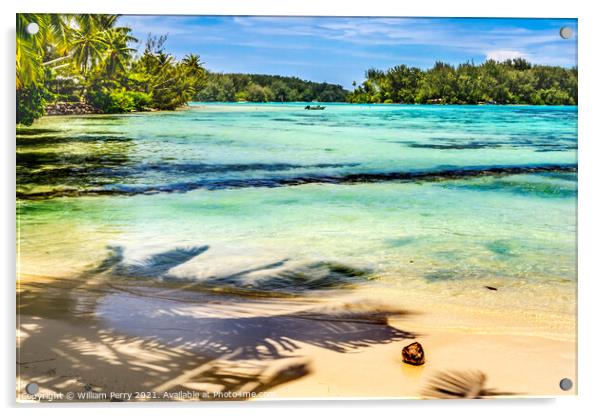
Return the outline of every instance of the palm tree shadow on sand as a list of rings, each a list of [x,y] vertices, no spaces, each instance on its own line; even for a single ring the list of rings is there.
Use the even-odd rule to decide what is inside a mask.
[[[422,392],[422,397],[428,399],[482,399],[499,396],[509,396],[519,394],[517,393],[499,391],[493,388],[486,387],[487,376],[482,371],[459,371],[439,372],[432,378]]]
[[[129,287],[128,293],[111,293],[100,301],[97,311],[99,316],[111,327],[123,332],[156,340],[166,345],[183,346],[205,356],[218,358],[227,354],[230,360],[271,360],[290,357],[305,344],[343,353],[374,345],[387,343],[415,337],[412,333],[395,328],[388,324],[389,317],[405,315],[406,311],[368,302],[357,302],[343,303],[325,307],[316,307],[309,303],[291,302],[287,299],[267,300],[241,299],[237,296],[199,293],[194,300],[183,301],[175,292],[170,292],[170,298],[164,298],[159,290],[145,288],[143,293]]]
[[[97,266],[83,273],[79,278],[43,286],[29,292],[20,306],[20,313],[33,315],[41,310],[55,318],[67,314],[71,320],[80,316],[83,324],[94,318],[98,335],[84,341],[77,333],[65,333],[60,339],[52,340],[55,361],[68,356],[76,368],[87,369],[79,378],[103,392],[115,387],[96,380],[93,369],[108,366],[141,376],[130,383],[132,389],[141,388],[163,391],[191,390],[219,395],[200,397],[207,399],[243,399],[251,396],[219,396],[220,392],[256,393],[304,376],[311,372],[309,359],[301,355],[304,344],[342,353],[348,353],[362,348],[413,338],[413,334],[389,325],[389,317],[407,314],[405,310],[371,302],[327,303],[305,298],[301,294],[349,287],[371,278],[370,272],[339,264],[322,262],[294,268],[287,267],[287,259],[225,275],[213,276],[205,281],[177,280],[169,271],[207,251],[208,245],[160,252],[136,264],[125,264],[122,247],[110,247],[108,256]],[[44,383],[59,391],[65,384],[65,375],[48,369],[49,363],[29,364],[19,368],[31,380],[44,375]],[[148,376],[141,356],[158,347],[167,355],[175,354],[171,363],[166,362],[163,370]],[[33,331],[21,346],[21,351],[26,352],[32,343],[49,342],[39,338],[42,331]],[[132,355],[119,352],[120,343],[140,345],[142,352]],[[103,349],[121,357],[109,359]]]

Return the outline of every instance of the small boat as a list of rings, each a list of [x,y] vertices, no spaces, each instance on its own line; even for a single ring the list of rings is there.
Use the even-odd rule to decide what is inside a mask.
[[[325,108],[325,106],[321,106],[319,105],[313,106],[307,105],[306,107],[305,105],[305,110],[324,110]]]

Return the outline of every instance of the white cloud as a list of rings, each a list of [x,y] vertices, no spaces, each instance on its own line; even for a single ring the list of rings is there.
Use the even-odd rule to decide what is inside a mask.
[[[347,17],[333,18],[309,17],[227,17],[212,20],[211,24],[196,16],[123,16],[123,20],[135,29],[137,35],[143,39],[146,33],[162,34],[169,33],[168,50],[174,46],[207,45],[241,46],[259,49],[332,51],[338,55],[374,54],[373,59],[386,59],[389,52],[396,60],[405,47],[419,47],[438,48],[432,54],[449,53],[459,56],[465,55],[469,58],[503,60],[522,57],[535,63],[569,65],[576,60],[576,40],[562,41],[555,28],[534,28],[522,26],[520,20],[483,25],[477,21],[458,19],[410,18],[351,18]],[[418,58],[429,53],[426,49]],[[393,51],[394,46],[401,49]]]
[[[514,50],[494,50],[486,53],[487,59],[491,59],[497,61],[504,61],[509,59],[520,58],[528,58],[528,54],[520,51]]]
[[[246,17],[239,19],[239,24],[245,23],[244,31],[247,36],[262,35],[284,37],[301,36],[346,42],[357,45],[370,46],[419,45],[441,47],[487,56],[487,51],[510,51],[514,52],[539,48],[543,45],[551,42],[558,41],[559,37],[556,31],[542,31],[513,26],[488,28],[484,30],[477,30],[467,22],[447,19],[443,21],[429,18],[328,18],[310,17],[270,18]],[[523,56],[529,55],[523,52]]]

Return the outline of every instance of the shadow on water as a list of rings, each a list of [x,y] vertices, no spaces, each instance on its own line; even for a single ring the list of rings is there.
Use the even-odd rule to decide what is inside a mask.
[[[16,131],[17,139],[17,144],[21,137],[18,136],[37,136],[45,134],[56,134],[60,133],[60,130],[56,129],[40,128],[21,128],[17,127]]]
[[[18,132],[16,161],[17,167],[17,198],[37,198],[42,199],[55,197],[85,194],[134,194],[146,192],[183,192],[196,188],[186,183],[193,178],[208,187],[224,178],[226,182],[240,173],[253,172],[252,176],[273,175],[282,175],[289,171],[315,169],[334,169],[357,166],[355,163],[318,163],[305,165],[286,163],[250,163],[216,164],[193,162],[166,162],[166,157],[160,161],[147,161],[136,151],[137,141],[130,137],[122,136],[103,131],[93,132],[86,134],[61,135],[49,129],[25,129]]]
[[[322,261],[293,266],[289,266],[290,260],[286,259],[259,265],[232,273],[215,275],[201,278],[197,276],[175,276],[170,270],[208,251],[210,246],[200,246],[174,249],[152,255],[141,261],[134,263],[125,263],[123,246],[110,246],[108,255],[95,269],[85,272],[87,276],[102,273],[107,273],[119,277],[143,279],[157,279],[165,282],[186,283],[196,289],[235,293],[240,295],[261,296],[274,296],[301,295],[309,291],[347,288],[374,278],[370,271],[334,262]]]
[[[448,186],[482,190],[506,190],[517,193],[537,193],[546,196],[574,196],[574,190],[552,184],[514,183],[502,178],[515,174],[549,174],[576,173],[576,164],[504,166],[441,166],[422,171],[364,172],[360,164],[347,162],[335,163],[296,164],[286,163],[248,163],[216,164],[180,161],[176,162],[144,160],[136,149],[138,141],[133,138],[101,130],[89,131],[85,134],[71,134],[50,129],[18,129],[17,134],[17,197],[21,199],[43,199],[68,196],[93,195],[127,195],[180,192],[202,189],[213,190],[252,187],[278,187],[319,183],[330,184],[348,184],[396,181],[450,181],[466,178],[488,177],[492,180],[471,184],[452,184]],[[495,141],[451,141],[435,140],[431,142],[400,142],[407,146],[431,149],[477,149],[504,146],[509,144]],[[517,145],[537,146],[539,150],[566,150],[565,146],[574,146],[573,142],[551,142],[546,138],[539,140],[524,138]]]
[[[577,173],[568,171],[566,172],[540,172],[528,178],[519,176],[495,177],[491,177],[483,178],[479,181],[467,182],[462,181],[443,184],[445,188],[485,192],[504,192],[522,196],[534,196],[542,198],[574,198],[577,194]]]
[[[477,178],[489,178],[498,179],[513,175],[568,172],[575,174],[577,170],[576,164],[500,166],[470,166],[466,167],[440,166],[433,170],[397,172],[374,172],[339,174],[330,175],[323,172],[307,173],[301,176],[285,174],[286,169],[274,170],[264,167],[256,172],[264,173],[256,177],[252,174],[232,177],[218,175],[225,172],[255,171],[257,166],[227,166],[203,165],[188,167],[175,164],[169,164],[153,167],[133,163],[123,167],[87,170],[84,165],[82,172],[81,186],[74,189],[57,188],[43,191],[26,189],[17,191],[17,197],[21,199],[44,199],[58,197],[73,197],[85,195],[130,195],[162,193],[181,193],[199,189],[215,190],[245,188],[269,188],[315,184],[341,184],[348,185],[366,183],[395,182],[438,182]],[[506,187],[508,183],[499,179],[499,183],[484,183],[475,185],[450,183],[448,187],[482,190],[495,190]],[[35,177],[36,172],[24,171],[17,165],[17,181],[19,185],[44,181]],[[161,172],[164,176],[159,183],[149,184],[147,175],[154,170]],[[563,190],[551,185],[548,194],[556,193],[561,196],[565,194]],[[319,165],[291,166],[294,169],[324,167]],[[517,188],[516,192],[530,193],[534,187],[530,186],[522,190]],[[111,179],[101,186],[89,187],[105,179]],[[69,176],[57,175],[56,178],[68,181]],[[352,163],[328,166],[337,167],[352,166]],[[69,166],[65,172],[78,172]],[[54,179],[46,170],[40,173]],[[204,173],[213,173],[213,175],[199,175],[198,170]],[[567,190],[567,195],[575,191]],[[192,175],[197,177],[190,181]]]
[[[516,248],[511,241],[505,240],[496,240],[490,242],[485,245],[486,248],[493,253],[502,257],[516,257],[517,255],[515,252]]]
[[[47,168],[51,172],[61,172],[62,169],[70,168],[72,172],[82,171],[88,173],[87,170],[93,168],[97,169],[122,165],[126,163],[130,160],[124,153],[108,153],[66,154],[59,152],[36,152],[32,153],[17,153],[17,162],[18,168],[33,169]],[[57,181],[67,179],[60,176],[56,179]],[[23,179],[20,175],[19,182],[23,182]]]
[[[109,132],[100,132],[91,132],[85,135],[61,136],[56,135],[42,136],[26,135],[17,137],[16,143],[19,148],[25,148],[34,149],[37,147],[68,144],[87,144],[96,145],[106,143],[131,142],[134,139],[127,137],[113,134]]]
[[[195,391],[202,394],[201,399],[213,400],[244,399],[252,396],[220,396],[219,393],[257,393],[310,374],[311,360],[301,354],[304,344],[341,353],[415,337],[412,333],[390,326],[388,318],[409,313],[398,308],[366,301],[335,303],[323,299],[298,296],[308,290],[345,287],[349,282],[366,278],[367,273],[348,266],[328,264],[288,269],[287,273],[278,270],[287,266],[287,259],[207,279],[214,282],[209,287],[202,282],[176,281],[169,270],[207,252],[208,246],[170,249],[134,264],[124,262],[123,247],[111,247],[105,259],[76,278],[22,284],[18,307],[23,336],[18,355],[18,373],[25,382],[36,381],[42,387],[61,392],[90,390],[97,392],[120,391]],[[218,291],[219,285],[240,285],[257,272],[265,273],[253,289],[262,295],[241,296],[236,290]],[[293,286],[288,297],[270,296],[288,282]],[[58,331],[52,329],[52,322],[70,323]],[[119,373],[119,380],[102,375]]]
[[[528,139],[517,139],[515,138],[510,141],[479,140],[469,141],[459,141],[442,138],[432,138],[430,142],[400,141],[393,141],[411,148],[439,150],[467,150],[490,149],[500,148],[519,149],[529,149],[538,152],[557,152],[576,151],[577,147],[576,140],[572,138],[570,139],[556,138],[540,140]]]
[[[109,172],[124,168],[134,162],[131,156],[135,144],[131,139],[114,136],[75,136],[71,137],[50,135],[38,137],[17,137],[16,170],[17,194],[26,194],[37,186],[49,186],[64,188],[82,189],[86,187],[99,187],[116,182],[117,178]],[[63,144],[68,146],[72,144],[81,145],[78,152],[65,151]]]
[[[118,246],[116,247],[109,247],[111,254],[102,262],[102,266],[111,265],[115,274],[122,276],[133,277],[168,277],[169,270],[192,259],[193,258],[208,250],[210,246],[201,246],[189,248],[177,248],[153,255],[143,261],[139,264],[126,265],[123,261],[123,248]]]
[[[407,144],[408,147],[415,148],[423,149],[446,150],[455,150],[474,149],[497,148],[502,146],[502,143],[479,142],[457,143],[441,143],[433,144],[425,143],[405,142],[401,141],[396,143]]]

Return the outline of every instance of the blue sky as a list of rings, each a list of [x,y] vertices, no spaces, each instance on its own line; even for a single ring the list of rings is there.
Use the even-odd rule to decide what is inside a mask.
[[[577,19],[525,19],[417,18],[289,17],[199,16],[122,16],[119,22],[132,28],[135,36],[144,42],[149,31],[155,35],[168,34],[166,50],[179,58],[189,53],[199,54],[206,67],[213,71],[288,75],[319,82],[333,82],[350,89],[352,81],[362,82],[366,69],[373,67],[383,69],[399,64],[428,68],[437,60],[455,64],[472,60],[477,64],[488,58],[500,60],[521,56],[534,63],[569,67],[577,65]],[[570,40],[564,40],[559,35],[559,29],[564,26],[570,26],[575,34]]]

